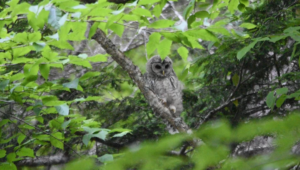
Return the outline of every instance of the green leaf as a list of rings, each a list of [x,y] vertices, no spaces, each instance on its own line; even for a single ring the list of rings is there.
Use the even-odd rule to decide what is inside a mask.
[[[212,33],[209,31],[205,29],[199,29],[195,30],[190,30],[185,32],[184,35],[190,36],[194,38],[199,38],[203,40],[212,41],[219,41],[217,37]]]
[[[287,97],[287,95],[283,94],[285,95],[282,95],[277,99],[276,104],[277,107],[280,108],[286,99]]]
[[[122,9],[117,10],[110,12],[114,15],[117,15],[123,12],[125,8],[120,8]]]
[[[93,165],[95,165],[94,160],[93,158],[81,158],[79,159],[66,164],[65,166],[64,164],[64,170],[91,170],[98,169]]]
[[[61,125],[62,129],[66,129],[69,124],[71,123],[71,119],[65,122]]]
[[[283,88],[276,89],[276,93],[279,97],[280,96],[284,94],[287,94],[288,90],[288,88],[287,87],[283,87]]]
[[[8,162],[12,162],[16,160],[16,154],[14,152],[13,153],[9,153],[6,157]],[[1,166],[0,166],[1,167]],[[1,169],[1,168],[0,168]]]
[[[68,27],[70,27],[70,29],[74,32],[67,34],[67,39],[64,40],[66,40],[79,41],[84,40],[86,39],[85,34],[86,29],[87,31],[87,24],[84,22],[68,22]],[[61,33],[60,36],[61,38]]]
[[[104,129],[98,128],[91,128],[84,126],[83,129],[87,132],[91,134],[95,133],[95,132],[103,130]]]
[[[18,73],[10,77],[10,81],[12,82],[13,81],[20,80],[24,78],[24,74],[22,73]]]
[[[82,140],[85,145],[86,146],[87,146],[90,140],[93,136],[94,135],[89,133],[84,135]]]
[[[15,164],[11,163],[4,162],[6,163],[1,163],[0,165],[0,169],[3,170],[17,170],[17,166],[16,168]]]
[[[26,55],[28,53],[32,50],[31,47],[17,47],[19,48],[14,48],[13,51],[13,57],[17,57]]]
[[[50,139],[51,144],[55,147],[63,150],[64,148],[64,139],[63,141],[64,137],[63,134],[60,132],[55,132],[51,134]]]
[[[67,19],[68,15],[68,13],[64,14],[59,20],[58,23],[60,27],[64,25]]]
[[[189,5],[184,9],[183,14],[183,15],[186,21],[189,17],[190,15],[190,14],[194,8],[195,1],[193,0],[191,1],[190,1]]]
[[[44,122],[44,120],[42,116],[37,116],[36,119],[37,121],[43,124]],[[35,115],[39,115],[39,114],[42,109],[43,108],[36,108],[38,109],[33,111],[37,114]],[[38,114],[37,112],[38,110]]]
[[[196,21],[196,16],[195,15],[191,15],[188,19],[186,24],[185,20],[184,22],[181,22],[181,24],[185,22],[185,23],[188,27],[189,28],[194,28],[201,25],[203,24],[201,24],[198,25],[199,22],[202,22],[203,23],[203,21]],[[177,25],[174,27],[177,28]],[[184,31],[184,29],[181,30]],[[197,26],[195,26],[196,24]]]
[[[126,131],[119,133],[112,136],[113,137],[122,137],[131,132],[129,131]]]
[[[152,16],[149,10],[142,8],[135,8],[132,12],[133,14],[147,17],[152,17]]]
[[[109,131],[109,133],[122,132],[130,132],[133,130],[121,128],[115,128],[117,129],[113,129]]]
[[[160,28],[167,28],[172,27],[175,23],[175,21],[171,20],[158,20],[149,25],[149,28],[157,28],[155,29]]]
[[[245,12],[246,10],[246,9],[245,5],[240,3],[238,6],[238,10],[242,12]]]
[[[275,36],[271,36],[269,41],[274,43],[282,39],[284,39],[289,36],[285,35],[277,35]]]
[[[13,64],[26,63],[32,62],[32,59],[30,58],[23,57],[19,57],[15,59],[12,61]]]
[[[0,158],[2,158],[6,156],[6,150],[2,149],[0,149]]]
[[[255,41],[249,44],[249,45],[238,51],[237,56],[237,57],[240,61],[245,55],[249,50],[250,52],[250,49],[254,47],[256,45],[257,41]]]
[[[17,139],[18,144],[20,145],[22,142],[26,137],[24,134],[20,134]]]
[[[251,29],[258,27],[254,24],[250,23],[242,23],[240,26],[240,27],[250,29]]]
[[[32,149],[24,147],[22,147],[17,153],[17,155],[21,157],[25,156],[32,157],[34,158],[35,156],[34,155],[34,151]]]
[[[39,67],[40,72],[44,79],[47,80],[49,75],[50,70],[50,66],[47,64],[40,64]]]
[[[76,56],[72,56],[72,55],[68,57],[70,60],[69,62],[72,64],[73,64],[89,68],[92,68],[91,63],[90,65],[89,61],[87,61]]]
[[[105,54],[98,54],[94,56],[92,56],[87,58],[88,61],[93,62],[106,62],[107,60],[107,56],[109,55]]]
[[[43,29],[44,26],[48,20],[49,12],[50,11],[47,11],[38,7],[39,6],[32,6],[28,9],[32,12],[29,12],[27,16],[29,25],[36,31],[40,30],[38,29]]]
[[[109,28],[110,29],[120,37],[122,37],[122,35],[124,31],[124,25],[120,24],[118,24],[114,23],[110,25]]]
[[[206,11],[199,11],[194,14],[197,18],[205,19],[203,18],[207,18],[211,15]]]
[[[13,9],[11,14],[9,14],[13,17],[14,17],[19,14],[27,14],[29,11],[30,4],[26,3],[22,3],[20,4],[19,4],[15,7]]]
[[[79,80],[82,81],[90,78],[93,77],[99,76],[101,73],[99,72],[89,72],[85,73],[82,77],[81,76]]]
[[[66,104],[62,104],[64,105],[55,106],[56,109],[59,114],[65,116],[69,115],[69,106]]]
[[[239,0],[230,0],[230,2],[228,6],[228,10],[233,14],[237,8],[239,4]]]
[[[274,91],[270,91],[272,92],[269,92],[266,98],[266,103],[268,107],[269,107],[272,111],[275,103],[276,97],[274,95]]]
[[[58,8],[52,7],[48,10],[50,11],[49,14],[48,21],[47,19],[48,24],[49,24],[56,29],[59,29],[59,25],[58,23],[59,17],[60,13],[59,15],[60,10],[56,9]]]
[[[24,73],[25,77],[33,76],[37,76],[39,69],[39,65],[37,64],[25,64],[23,71],[24,69]]]
[[[58,58],[55,57],[59,54],[57,53],[52,51],[50,47],[49,46],[45,46],[43,50],[42,51],[42,56],[49,61],[54,61]]]
[[[99,133],[95,134],[94,133],[92,137],[96,137],[101,139],[104,140],[105,140],[108,133],[106,130],[101,130]]]
[[[9,84],[10,80],[1,80],[0,83],[0,90],[5,90],[6,86]]]
[[[91,28],[90,27],[90,31],[88,37],[90,40],[94,34],[95,34],[100,23],[98,22],[94,22]]]
[[[46,106],[56,106],[61,105],[65,103],[64,101],[59,101],[57,97],[55,96],[43,96],[42,99],[43,104]]]
[[[297,33],[298,30],[300,30],[300,26],[296,26],[298,27],[289,27],[283,31],[283,32],[287,34],[288,33]]]
[[[53,129],[61,129],[61,127],[64,121],[64,116],[60,116],[55,119],[52,119],[49,124],[50,128]],[[54,112],[56,111],[54,107],[52,111],[49,112],[56,113]]]
[[[290,60],[291,61],[292,61],[295,55],[295,54],[297,47],[300,43],[300,42],[296,43],[295,42],[292,53]],[[298,53],[299,55],[299,52]]]
[[[47,45],[51,45],[57,47],[61,49],[65,49],[74,50],[73,46],[68,43],[67,41],[63,40],[60,40],[56,41],[52,41],[49,43],[47,43]]]
[[[247,7],[249,5],[249,1],[247,0],[240,0],[240,4],[241,3],[245,6]]]
[[[155,6],[152,11],[153,11],[154,16],[157,18],[159,18],[161,14],[162,10],[161,6],[159,4],[155,5]]]
[[[0,128],[5,125],[9,122],[11,121],[8,119],[2,119],[0,122]]]
[[[106,28],[108,28],[114,23],[118,21],[123,17],[123,13],[120,14],[111,16],[108,20],[106,24]]]
[[[232,76],[232,81],[235,86],[237,86],[239,82],[240,76],[239,78],[238,74],[234,74],[233,78]]]
[[[229,36],[230,36],[230,34],[228,30],[222,27],[210,27],[206,29],[212,32],[217,33],[224,35]]]
[[[39,135],[35,137],[37,139],[43,141],[50,141],[50,135]]]
[[[163,59],[170,54],[170,53],[172,42],[171,40],[164,38],[166,39],[162,40],[157,48],[158,53],[162,59]]]
[[[19,2],[19,0],[11,0],[6,3],[8,5],[12,8],[14,8]]]
[[[21,33],[17,33],[13,39],[15,41],[21,43],[26,43],[27,41],[27,32],[23,32]]]
[[[158,33],[152,33],[149,38],[149,40],[146,46],[148,55],[150,55],[154,52],[158,45],[161,37],[162,36]]]
[[[93,9],[91,10],[93,11],[86,11],[88,12],[87,15],[90,16],[100,16],[104,17],[111,16],[112,12],[113,12],[112,9],[108,8],[104,8],[99,5],[100,6]],[[83,15],[85,15],[84,12]],[[99,12],[100,11],[102,12]]]
[[[105,162],[113,161],[113,155],[109,154],[104,154],[103,156],[99,157],[98,158],[99,161],[104,163]]]
[[[40,40],[41,40],[41,33],[39,32],[36,32],[28,34],[28,42],[36,42]]]
[[[72,81],[68,83],[63,83],[63,86],[69,88],[77,89],[79,81],[79,79],[77,78]]]
[[[238,51],[237,56],[237,57],[239,60],[243,58],[248,51],[255,46],[257,42],[262,41],[271,40],[267,37],[258,37],[260,38],[255,38],[254,41],[247,46],[242,49]]]
[[[160,5],[161,4],[159,4],[155,5],[155,6],[152,11],[153,11],[153,15],[157,18],[159,18],[160,15],[162,11],[162,9]]]
[[[188,52],[188,48],[187,50],[184,46],[181,46],[181,47],[177,49],[177,51],[184,61],[187,61],[189,50]]]

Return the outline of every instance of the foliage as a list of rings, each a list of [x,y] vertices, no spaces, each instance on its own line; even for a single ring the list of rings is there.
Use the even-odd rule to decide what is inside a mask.
[[[61,0],[27,1],[12,0],[0,5],[0,135],[0,169],[27,169],[24,161],[45,156],[54,156],[60,153],[71,159],[79,159],[65,165],[64,169],[229,169],[268,169],[285,168],[299,163],[297,155],[291,154],[290,149],[299,141],[299,112],[289,113],[298,109],[299,89],[299,61],[300,27],[299,2],[290,0],[277,0],[257,2],[250,2],[246,0],[192,0],[180,10],[181,16],[175,19],[171,16],[163,16],[165,5],[173,6],[174,2],[163,0],[141,0],[118,5],[104,0],[89,4],[82,4],[75,0]],[[148,35],[148,42],[125,52],[141,70],[145,70],[146,57],[158,54],[163,58],[169,56],[173,59],[175,72],[185,85],[183,118],[195,131],[190,135],[184,134],[166,135],[164,121],[153,114],[146,101],[130,78],[105,52],[89,54],[84,51],[76,51],[76,43],[91,38],[97,29],[101,29],[112,39],[123,40],[122,37],[135,37],[129,30],[137,27],[138,32]],[[256,155],[250,158],[229,156],[234,152],[231,145],[251,140],[259,135],[275,137],[274,148],[271,154]],[[187,147],[187,156],[172,154],[189,141],[201,139],[205,144],[195,148]],[[247,120],[265,116],[263,120],[247,122]],[[88,46],[97,48],[95,42],[90,39]],[[87,36],[88,22],[93,22]],[[202,125],[202,123],[211,119],[215,120]],[[94,147],[96,152],[89,153]],[[46,163],[34,166],[46,166]]]

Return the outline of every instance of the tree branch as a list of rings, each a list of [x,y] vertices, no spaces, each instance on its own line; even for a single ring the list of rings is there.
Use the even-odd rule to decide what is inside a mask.
[[[64,164],[70,161],[71,160],[69,156],[68,158],[66,155],[61,154],[59,155],[47,156],[43,156],[30,159],[25,159],[15,162],[15,165],[20,166],[40,166],[51,165]]]
[[[232,102],[236,100],[238,100],[244,97],[250,95],[255,94],[257,93],[249,93],[251,94],[242,95],[238,97],[230,99],[231,100],[228,100],[222,104],[218,107],[208,112],[200,122],[199,120],[199,123],[195,125],[195,129],[197,129],[212,116],[217,112],[224,108]]]
[[[107,53],[111,55],[114,60],[128,73],[130,77],[135,83],[138,87],[146,99],[153,110],[155,112],[162,116],[169,123],[180,132],[186,132],[191,133],[191,131],[189,127],[182,120],[179,122],[174,119],[171,115],[170,111],[164,106],[162,104],[158,99],[156,96],[150,89],[146,88],[146,83],[142,74],[140,70],[137,66],[133,64],[133,62],[122,53],[110,39],[106,37],[105,33],[102,30],[98,29],[95,34],[92,38],[98,42]]]

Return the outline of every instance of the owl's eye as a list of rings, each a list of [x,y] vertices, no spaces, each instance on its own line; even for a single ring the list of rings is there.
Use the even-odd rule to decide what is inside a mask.
[[[165,67],[167,70],[169,67],[168,63]]]
[[[161,66],[157,65],[154,67],[157,69],[161,69]]]

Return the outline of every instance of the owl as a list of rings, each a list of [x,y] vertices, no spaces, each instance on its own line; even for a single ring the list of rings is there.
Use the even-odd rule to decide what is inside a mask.
[[[168,108],[174,118],[179,118],[182,111],[183,111],[182,98],[182,91],[183,87],[181,83],[178,79],[173,69],[172,64],[173,64],[172,60],[168,57],[167,57],[163,60],[158,56],[154,56],[150,59],[149,59],[146,65],[146,72],[144,75],[146,82],[147,87],[155,94],[157,95],[157,96],[164,106]]]

